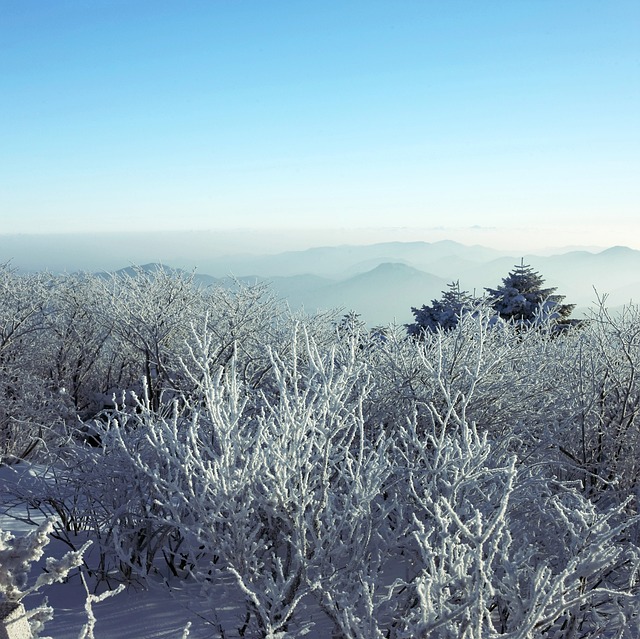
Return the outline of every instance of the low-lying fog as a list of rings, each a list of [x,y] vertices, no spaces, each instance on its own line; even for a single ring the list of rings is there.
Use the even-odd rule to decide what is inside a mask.
[[[141,265],[153,263],[196,272],[203,281],[215,282],[231,275],[251,281],[268,279],[276,293],[287,300],[292,308],[304,307],[309,313],[319,309],[339,308],[357,311],[369,325],[412,322],[411,307],[429,303],[439,296],[449,282],[459,280],[462,289],[481,295],[485,287],[496,287],[510,270],[523,259],[542,275],[549,286],[555,286],[568,303],[575,303],[577,316],[596,303],[598,295],[608,295],[607,304],[612,308],[640,299],[640,251],[622,247],[574,247],[555,251],[543,250],[526,252],[498,250],[478,245],[472,246],[448,240],[429,242],[393,241],[399,238],[408,239],[400,230],[390,231],[388,241],[380,241],[380,234],[350,234],[336,230],[317,234],[291,231],[244,231],[35,235],[0,235],[0,260],[22,271],[48,270],[54,272],[95,271],[115,271],[134,264]]]

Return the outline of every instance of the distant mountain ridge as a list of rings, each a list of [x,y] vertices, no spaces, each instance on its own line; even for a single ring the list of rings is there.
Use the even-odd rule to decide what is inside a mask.
[[[577,250],[549,255],[537,255],[533,253],[521,255],[479,246],[467,246],[451,241],[433,243],[415,242],[405,243],[395,242],[358,246],[322,247],[261,258],[251,257],[248,266],[268,279],[277,273],[279,277],[286,278],[287,274],[304,273],[338,281],[352,278],[364,273],[373,273],[367,281],[381,280],[376,283],[379,293],[384,292],[391,308],[395,299],[399,305],[410,292],[404,286],[402,296],[387,288],[381,272],[376,272],[376,268],[383,264],[396,263],[423,274],[424,287],[416,286],[414,302],[404,310],[399,306],[394,307],[393,317],[411,319],[410,306],[420,306],[440,296],[440,282],[460,281],[460,287],[479,296],[483,294],[484,288],[497,286],[511,269],[523,260],[541,274],[548,285],[557,287],[558,294],[565,295],[567,303],[575,303],[578,311],[594,306],[599,296],[606,295],[608,304],[614,308],[640,299],[640,251],[626,247],[613,247],[596,252]],[[336,288],[336,300],[344,301],[344,295],[338,292],[348,289],[347,285]],[[242,260],[236,260],[235,273],[243,272]],[[280,282],[279,290],[286,293],[286,279]],[[331,297],[327,291],[321,298],[323,302],[329,302]],[[363,303],[362,308],[372,306]],[[355,299],[354,308],[358,310]]]
[[[615,308],[633,301],[640,302],[640,251],[622,245],[594,251],[576,247],[567,251],[523,254],[496,250],[478,245],[468,246],[449,240],[434,242],[387,242],[359,245],[323,246],[274,254],[237,254],[224,256],[218,245],[216,253],[207,249],[205,235],[200,245],[196,245],[197,234],[178,234],[174,242],[156,242],[152,233],[145,246],[138,247],[133,236],[75,236],[57,240],[55,236],[0,236],[0,260],[28,270],[50,270],[57,272],[87,270],[115,272],[125,264],[144,264],[150,267],[161,262],[168,268],[195,270],[195,279],[204,285],[213,284],[230,285],[232,276],[244,282],[268,281],[277,295],[287,300],[292,308],[304,307],[308,311],[336,308],[357,311],[369,325],[412,322],[411,307],[419,307],[439,297],[449,282],[459,281],[462,289],[481,297],[485,287],[496,287],[512,268],[523,260],[540,273],[546,282],[577,307],[574,315],[595,304],[598,296],[607,295],[607,306]],[[124,254],[117,252],[122,242],[127,250]]]
[[[435,243],[419,242],[392,242],[363,245],[350,245],[319,247],[298,251],[288,251],[274,255],[252,256],[228,256],[203,261],[202,267],[211,274],[239,273],[256,272],[268,277],[279,276],[287,276],[306,273],[334,277],[339,277],[347,271],[356,272],[359,264],[366,265],[360,272],[367,270],[383,263],[402,262],[419,270],[429,271],[429,266],[445,259],[455,258],[476,263],[499,258],[507,253],[480,246],[467,246],[451,241],[440,241]]]
[[[338,308],[359,313],[369,325],[412,322],[411,308],[429,304],[438,297],[450,282],[459,281],[462,289],[481,297],[485,287],[496,287],[512,268],[523,259],[544,277],[546,284],[557,287],[557,293],[566,296],[566,302],[577,304],[576,315],[595,305],[598,296],[607,295],[607,304],[614,308],[640,299],[640,251],[624,247],[613,247],[594,253],[582,250],[545,256],[531,254],[520,256],[478,246],[467,246],[450,241],[431,243],[421,242],[402,243],[396,242],[358,246],[321,247],[266,256],[237,256],[227,262],[217,259],[209,264],[216,269],[215,275],[203,274],[199,268],[194,277],[203,284],[228,285],[230,272],[245,282],[268,281],[278,296],[286,300],[293,309],[303,308],[309,312]],[[229,268],[222,270],[225,262]]]

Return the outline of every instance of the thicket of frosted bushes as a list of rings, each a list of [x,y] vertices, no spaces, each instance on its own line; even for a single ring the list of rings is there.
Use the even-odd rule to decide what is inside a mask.
[[[2,502],[56,517],[53,534],[75,548],[94,541],[84,555],[85,569],[100,584],[197,581],[211,601],[212,636],[295,637],[310,631],[309,607],[321,610],[337,638],[490,638],[639,637],[640,610],[639,435],[640,313],[635,306],[612,318],[603,307],[588,321],[558,333],[547,323],[530,330],[496,319],[487,308],[463,317],[453,330],[426,334],[421,342],[407,337],[404,328],[368,331],[355,317],[293,315],[261,286],[198,290],[189,276],[161,271],[125,277],[18,275],[5,266],[0,272],[0,455],[20,473],[29,466],[31,479],[6,486]],[[220,622],[215,601],[221,587],[245,606],[232,624]]]

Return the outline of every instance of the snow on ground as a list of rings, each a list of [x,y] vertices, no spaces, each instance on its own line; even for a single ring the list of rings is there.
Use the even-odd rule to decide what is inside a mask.
[[[94,605],[94,612],[97,618],[95,633],[96,639],[180,639],[186,624],[190,621],[189,639],[211,639],[223,636],[219,629],[221,623],[227,638],[238,637],[237,629],[243,625],[244,605],[231,594],[236,591],[232,583],[228,588],[220,587],[210,607],[201,596],[199,587],[193,583],[168,590],[159,583],[158,586],[145,590],[130,588],[113,597]],[[77,639],[80,629],[87,619],[84,610],[85,592],[77,575],[69,583],[56,585],[48,589],[47,594],[50,604],[55,608],[55,618],[45,627],[45,633],[55,639]],[[311,622],[315,625],[308,635],[309,639],[331,636],[330,624],[316,607],[303,605],[297,615],[302,623]]]
[[[194,583],[172,583],[170,588],[159,579],[148,588],[131,586],[115,596],[92,606],[96,619],[95,639],[181,639],[186,625],[190,623],[188,639],[213,639],[224,636],[229,639],[239,636],[238,630],[244,623],[244,605],[236,586],[230,578],[225,582],[217,584],[210,601],[202,595],[201,587]],[[43,593],[55,611],[55,618],[46,624],[44,634],[55,639],[76,639],[87,620],[85,609],[86,591],[76,572],[67,582],[47,587]],[[30,530],[35,526],[25,521],[27,513],[24,506],[16,507],[2,500],[3,489],[18,482],[24,487],[31,482],[38,482],[43,468],[20,464],[19,466],[0,466],[0,530],[12,532],[17,538]],[[303,601],[296,616],[301,626],[313,624],[313,629],[308,635],[309,639],[331,636],[330,624],[325,616],[313,604],[306,606]],[[64,542],[52,539],[45,549],[45,557],[61,557],[70,549]],[[26,609],[34,608],[43,598],[37,594],[23,599]],[[30,512],[28,516],[38,523],[44,522],[44,516]],[[39,565],[33,568],[31,579],[35,582]]]
[[[210,638],[213,633],[210,625],[206,623],[191,609],[194,599],[188,590],[170,592],[166,589],[140,590],[128,589],[94,606],[94,613],[97,619],[95,630],[96,639],[180,639],[187,623],[191,621],[190,637],[196,639]],[[55,585],[48,590],[47,595],[50,603],[55,610],[55,618],[46,625],[46,633],[57,639],[76,639],[87,617],[84,611],[85,591],[77,576],[68,583]]]
[[[187,623],[191,622],[189,638],[198,639],[212,636],[212,627],[202,617],[206,612],[198,597],[197,586],[175,588],[171,591],[161,583],[149,590],[129,588],[116,596],[94,605],[94,612],[97,618],[95,631],[96,639],[180,639]],[[86,593],[77,572],[68,582],[47,587],[44,593],[55,610],[55,618],[45,626],[45,634],[56,639],[76,639],[87,618],[84,608]],[[33,525],[25,521],[27,513],[24,507],[13,507],[5,502],[0,504],[0,530],[12,532],[17,538],[32,529]],[[23,487],[36,480],[34,471],[39,469],[0,465],[0,487],[5,488],[12,484],[20,483]],[[52,539],[45,549],[45,556],[61,557],[70,549],[63,542]],[[43,598],[37,594],[23,599],[26,609],[34,607]],[[44,521],[44,516],[32,513],[28,515],[38,523]],[[39,566],[34,566],[31,578],[35,580]]]

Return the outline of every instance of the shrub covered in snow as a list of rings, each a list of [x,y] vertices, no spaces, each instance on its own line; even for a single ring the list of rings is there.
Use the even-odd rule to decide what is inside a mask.
[[[218,619],[215,602],[222,590],[242,603],[243,611],[233,623],[216,621],[219,636],[296,637],[314,630],[307,612],[312,607],[342,638],[480,638],[638,637],[640,543],[639,502],[640,312],[632,306],[615,318],[602,307],[588,321],[559,333],[551,330],[557,318],[543,314],[531,326],[496,320],[494,310],[479,304],[444,331],[424,331],[421,340],[408,339],[401,327],[370,333],[353,316],[341,321],[288,315],[265,290],[199,291],[165,274],[154,280],[147,273],[144,287],[123,278],[86,284],[95,294],[95,318],[78,325],[96,362],[90,367],[68,332],[74,323],[57,317],[55,339],[38,332],[39,353],[59,353],[55,376],[36,356],[28,374],[66,384],[65,416],[57,438],[42,447],[43,472],[2,489],[39,512],[59,516],[51,532],[78,550],[88,537],[96,542],[84,559],[92,578],[111,584],[161,577],[169,584],[195,580],[212,606],[211,619]],[[92,419],[91,388],[99,398],[114,390],[100,420]],[[70,417],[83,419],[95,446],[80,438]],[[78,310],[69,296],[65,308]]]

